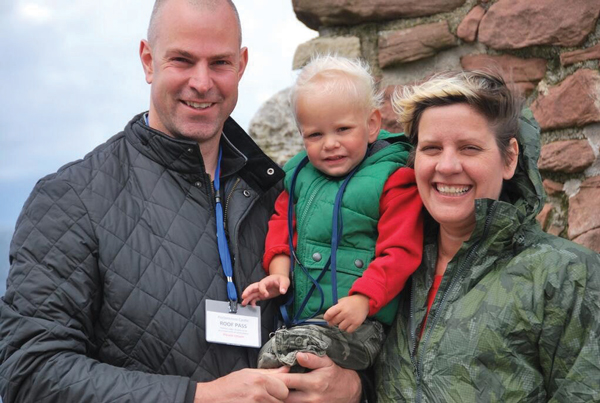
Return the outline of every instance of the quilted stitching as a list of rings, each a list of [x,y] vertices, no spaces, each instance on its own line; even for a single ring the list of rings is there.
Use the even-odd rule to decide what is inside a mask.
[[[5,299],[0,306],[0,384],[5,399],[19,401],[91,401],[95,402],[182,401],[189,380],[175,376],[158,376],[150,374],[170,374],[205,381],[254,364],[257,352],[241,348],[207,343],[204,339],[204,303],[207,298],[226,300],[226,287],[216,247],[214,213],[204,188],[198,189],[192,184],[207,179],[202,175],[192,174],[189,167],[178,172],[161,165],[154,158],[167,161],[169,167],[181,167],[177,157],[189,158],[180,144],[155,144],[162,139],[153,136],[148,153],[139,150],[145,143],[136,137],[131,122],[126,130],[92,152],[83,160],[70,164],[39,182],[29,199],[19,220],[11,248],[12,267]],[[259,197],[254,190],[250,199],[242,192],[250,188],[242,181],[231,196],[228,229],[237,242],[232,248],[238,290],[264,276],[261,261],[267,224],[278,187]],[[97,361],[144,372],[121,372]],[[12,379],[11,373],[22,371],[30,377]],[[268,305],[263,312],[265,320],[274,313]],[[270,322],[263,322],[263,338],[270,329]],[[161,147],[166,147],[165,155],[154,156]],[[54,384],[55,388],[44,390],[47,384]]]

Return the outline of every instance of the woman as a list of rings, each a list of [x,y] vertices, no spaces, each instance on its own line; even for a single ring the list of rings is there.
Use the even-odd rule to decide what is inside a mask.
[[[545,197],[537,164],[540,148],[539,129],[527,110],[520,119],[520,106],[501,78],[479,72],[460,72],[436,76],[423,84],[409,88],[394,100],[396,111],[415,147],[414,166],[418,188],[428,213],[422,265],[413,276],[376,368],[377,393],[380,402],[413,401],[419,402],[540,401],[600,401],[600,256],[572,242],[544,233],[534,219],[543,206]]]

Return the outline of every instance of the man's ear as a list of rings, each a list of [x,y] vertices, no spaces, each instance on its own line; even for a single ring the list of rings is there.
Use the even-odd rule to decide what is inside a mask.
[[[503,173],[503,179],[507,180],[511,179],[514,175],[518,163],[519,153],[519,146],[516,138],[511,138],[508,149],[508,154],[507,159]]]
[[[369,133],[368,140],[369,144],[375,142],[380,132],[381,128],[382,118],[381,113],[379,109],[374,109],[369,116],[368,121],[368,127]]]
[[[151,85],[153,78],[153,60],[152,53],[150,45],[147,40],[141,40],[140,45],[139,52],[140,58],[144,71],[146,82]]]
[[[240,81],[245,71],[248,61],[248,48],[243,46],[240,50],[240,58],[238,72],[238,81]]]

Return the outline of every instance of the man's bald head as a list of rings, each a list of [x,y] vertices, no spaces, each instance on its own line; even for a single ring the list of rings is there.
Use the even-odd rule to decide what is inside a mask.
[[[223,4],[229,5],[234,12],[237,22],[237,27],[239,35],[240,48],[242,41],[242,36],[241,23],[237,9],[232,0],[176,0],[179,1],[185,1],[191,5],[207,11],[208,12],[215,9]],[[148,41],[151,46],[155,43],[158,33],[158,27],[161,11],[166,3],[174,0],[156,0],[153,9],[151,16],[147,33],[147,37]]]

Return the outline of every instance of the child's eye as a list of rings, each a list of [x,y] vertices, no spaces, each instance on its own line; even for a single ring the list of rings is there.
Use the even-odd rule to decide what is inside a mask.
[[[321,136],[321,133],[319,132],[313,132],[315,133],[311,133],[305,136],[308,138],[317,138]]]

